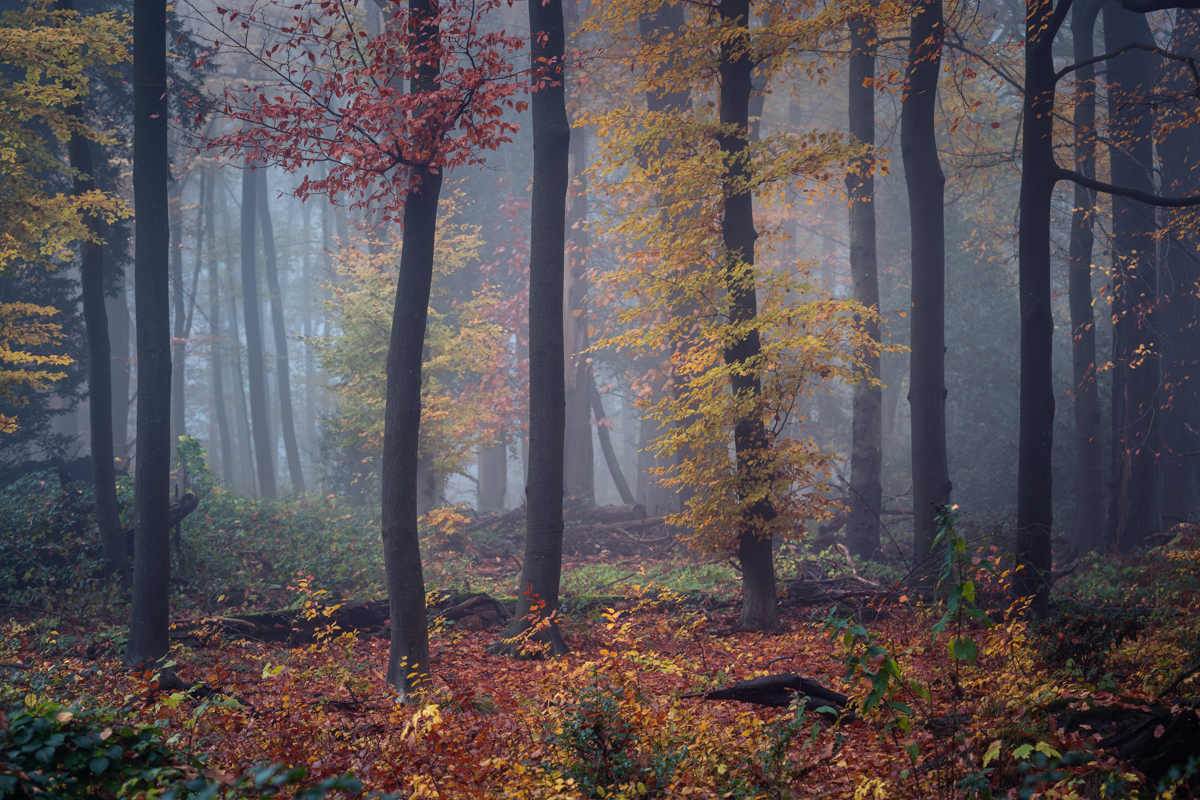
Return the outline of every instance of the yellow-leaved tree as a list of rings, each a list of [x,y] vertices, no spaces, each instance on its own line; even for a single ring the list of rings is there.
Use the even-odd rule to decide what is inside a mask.
[[[426,337],[426,361],[422,370],[422,406],[419,455],[421,472],[419,498],[422,514],[433,507],[449,475],[464,472],[480,443],[494,441],[512,399],[495,396],[508,390],[489,380],[511,346],[509,333],[488,316],[498,299],[495,293],[484,288],[465,301],[452,302],[445,284],[469,265],[477,263],[482,240],[477,227],[457,222],[453,200],[443,200],[443,219],[439,222],[434,267],[434,283]],[[323,303],[331,318],[333,333],[308,338],[342,400],[326,424],[340,446],[368,455],[381,452],[383,441],[387,355],[402,242],[397,239],[381,242],[361,238],[352,243],[369,247],[346,246],[333,256],[335,279],[326,285],[331,297]]]
[[[96,190],[77,192],[55,191],[51,183],[77,175],[60,157],[61,146],[77,135],[102,144],[112,141],[107,134],[90,129],[78,112],[78,105],[88,89],[90,69],[111,67],[128,59],[129,21],[112,13],[84,16],[75,11],[58,9],[44,0],[37,0],[26,8],[0,14],[0,272],[19,264],[44,264],[51,268],[58,262],[72,258],[75,243],[95,238],[86,221],[86,215],[96,215],[108,222],[129,214],[125,204],[110,194]],[[60,325],[50,321],[58,309],[22,302],[0,303],[0,398],[18,405],[29,401],[18,390],[45,391],[65,374],[47,368],[71,364],[72,358],[51,352],[63,339]],[[19,426],[15,416],[0,414],[0,433],[14,433]]]
[[[656,357],[663,366],[650,372],[658,385],[642,394],[643,404],[662,432],[653,449],[672,466],[660,469],[663,482],[679,491],[686,505],[670,518],[702,552],[737,554],[743,573],[742,626],[766,630],[778,626],[771,538],[800,534],[803,521],[823,516],[830,501],[821,490],[834,459],[804,434],[805,398],[836,381],[854,382],[863,378],[862,356],[879,348],[862,332],[861,321],[877,314],[847,299],[820,294],[808,280],[808,264],[785,263],[773,255],[783,208],[797,192],[824,192],[860,149],[840,134],[779,130],[762,137],[749,110],[752,97],[762,95],[771,77],[795,52],[815,48],[827,33],[844,28],[843,13],[836,8],[799,10],[766,3],[754,5],[761,23],[751,26],[750,3],[612,2],[602,4],[590,25],[635,53],[633,60],[643,66],[631,88],[647,97],[647,109],[626,105],[590,116],[600,142],[595,187],[610,203],[603,229],[621,255],[620,267],[601,278],[623,310],[618,330],[595,346]]]

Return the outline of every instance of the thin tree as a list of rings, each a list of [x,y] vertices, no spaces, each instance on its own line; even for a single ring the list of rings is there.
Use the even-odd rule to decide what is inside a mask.
[[[266,282],[270,296],[272,323],[276,356],[275,367],[281,428],[291,481],[294,491],[302,494],[306,492],[295,428],[290,379],[290,372],[282,293],[280,287],[274,232],[265,172],[260,180],[262,185],[257,193],[259,223],[262,231]]]
[[[247,167],[242,173],[241,234],[241,271],[250,409],[250,424],[256,460],[259,493],[264,498],[275,499],[277,495],[274,467],[274,447],[270,439],[263,340],[258,289],[256,230],[260,173],[255,167]]]
[[[937,152],[936,127],[937,95],[945,27],[941,0],[917,0],[913,6],[901,119],[901,147],[910,212],[911,250],[910,392],[915,564],[927,571],[931,560],[938,508],[948,503],[951,490],[946,449],[945,322],[945,284],[944,177]]]
[[[847,541],[852,554],[867,561],[873,559],[880,550],[880,514],[882,506],[882,387],[865,378],[854,385],[851,456],[850,513],[847,525]],[[850,271],[853,298],[867,308],[879,310],[879,291],[876,246],[876,215],[874,203],[874,155],[868,150],[867,154],[855,160],[847,170],[846,181],[849,204]],[[878,36],[870,7],[849,20],[850,46],[848,100],[849,132],[859,144],[873,149],[875,136],[875,90],[873,84]],[[878,378],[880,367],[878,344],[882,338],[879,318],[872,317],[862,320],[867,335],[876,347],[860,355],[871,378]]]
[[[167,185],[169,180],[166,45],[166,5],[164,0],[134,0],[134,121],[133,176],[135,220],[135,276],[138,372],[137,405],[137,462],[134,505],[135,553],[130,628],[125,660],[131,666],[154,663],[166,655],[169,645],[169,515],[171,346],[170,342],[169,255],[170,242]]]

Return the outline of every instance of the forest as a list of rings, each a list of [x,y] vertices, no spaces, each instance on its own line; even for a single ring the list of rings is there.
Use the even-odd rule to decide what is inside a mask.
[[[1200,796],[1200,385],[1200,82],[1200,0],[226,0],[0,0],[0,798],[439,798],[938,798],[1189,798]]]

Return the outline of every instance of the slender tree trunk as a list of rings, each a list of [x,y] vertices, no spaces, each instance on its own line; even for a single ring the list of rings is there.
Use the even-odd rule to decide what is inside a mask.
[[[1075,497],[1072,538],[1073,548],[1078,555],[1104,549],[1103,460],[1101,414],[1097,382],[1096,333],[1091,276],[1094,236],[1095,192],[1075,184],[1069,259],[1069,299],[1072,331],[1073,387],[1072,399],[1075,427]],[[1095,65],[1088,65],[1075,72],[1077,85],[1074,115],[1075,135],[1075,170],[1087,176],[1095,177],[1096,122]],[[1093,57],[1094,24],[1101,5],[1100,0],[1076,0],[1072,8],[1072,29],[1075,64],[1083,63]]]
[[[171,358],[169,304],[169,230],[167,185],[169,180],[165,0],[134,0],[134,123],[133,176],[135,219],[135,277],[138,372],[137,405],[137,466],[135,480],[135,553],[130,628],[125,660],[131,666],[156,662],[168,653],[170,544],[169,540],[170,404]]]
[[[753,64],[749,50],[749,0],[722,0],[718,7],[720,21],[730,28],[729,35],[722,40],[718,65],[720,77],[719,115],[722,126],[735,126],[733,133],[722,133],[717,139],[729,171],[723,188],[724,208],[722,239],[725,252],[723,271],[729,298],[730,324],[742,327],[757,316],[757,300],[754,272],[756,231],[754,222],[752,194],[746,186],[751,174],[746,152],[749,133],[749,112]],[[740,618],[741,627],[754,630],[772,630],[779,627],[771,537],[763,534],[777,514],[769,496],[748,508],[738,536],[738,554],[742,567],[743,602]],[[731,371],[731,387],[734,397],[752,403],[748,414],[734,423],[735,454],[742,498],[754,494],[763,478],[756,463],[770,446],[757,406],[763,390],[756,368]],[[756,361],[762,351],[757,329],[751,328],[749,333],[734,338],[725,348],[724,361],[731,367]]]
[[[273,227],[265,173],[260,179],[260,190],[258,194],[258,214],[264,242],[265,272],[271,302],[272,320],[276,358],[275,362],[280,415],[280,424],[293,490],[301,494],[306,492],[295,428],[290,379],[290,366],[282,296],[279,279]]]
[[[235,457],[225,399],[224,370],[222,355],[221,308],[219,266],[219,260],[209,252],[210,285],[209,289],[210,327],[210,345],[213,388],[214,414],[217,425],[222,469],[221,474],[226,486],[235,486]],[[215,176],[210,176],[204,201],[207,237],[203,245],[208,250],[215,231],[214,222]]]
[[[543,620],[557,612],[562,558],[564,476],[563,471],[565,417],[563,315],[565,221],[571,132],[566,110],[564,85],[565,39],[562,0],[546,0],[528,3],[533,68],[541,72],[547,81],[532,96],[532,131],[534,146],[534,169],[531,202],[529,317],[529,458],[527,484],[527,535],[516,617],[510,632],[514,635],[530,627],[534,615]],[[554,620],[538,638],[558,656],[568,650]]]
[[[586,129],[574,128],[571,135],[569,160],[572,179],[567,198],[566,224],[567,228],[567,256],[569,267],[565,272],[564,300],[566,312],[564,316],[566,421],[564,467],[565,490],[568,495],[592,503],[595,498],[595,481],[590,386],[588,323],[586,260],[589,245],[586,227],[587,190],[586,175]]]
[[[854,385],[851,457],[850,514],[847,526],[847,540],[852,554],[865,560],[873,560],[880,550],[880,512],[882,505],[882,389],[864,380]],[[874,201],[874,160],[872,153],[855,161],[846,178],[849,203],[850,268],[854,299],[867,308],[879,311],[879,288],[876,247],[876,221]],[[850,132],[860,144],[873,148],[875,133],[875,89],[870,82],[874,77],[878,34],[873,17],[864,16],[850,20],[850,47],[848,103]],[[878,319],[864,320],[865,332],[874,344],[860,355],[871,378],[879,379],[881,329]]]
[[[628,505],[635,504],[636,500],[626,481],[612,443],[610,434],[611,420],[607,420],[603,405],[602,397],[596,385],[594,375],[589,371],[588,380],[591,395],[592,407],[597,423],[598,438],[604,458],[614,484],[623,504]]]
[[[1157,303],[1156,214],[1152,208],[1130,199],[1113,196],[1113,256],[1112,303],[1114,348],[1112,389],[1113,471],[1109,518],[1110,542],[1125,551],[1138,545],[1145,536],[1161,529],[1161,502],[1157,455],[1161,448],[1158,431],[1160,374]],[[1154,55],[1135,49],[1106,62],[1109,98],[1111,176],[1114,184],[1154,194],[1152,118],[1147,107],[1154,84]],[[1133,42],[1150,43],[1154,40],[1145,16],[1127,11],[1114,1],[1104,5],[1105,50],[1112,52]]]
[[[1018,570],[1013,580],[1017,596],[1034,597],[1031,610],[1040,617],[1048,612],[1052,510],[1051,457],[1055,403],[1052,374],[1053,326],[1050,277],[1050,238],[1051,202],[1054,186],[1053,115],[1055,84],[1052,44],[1056,30],[1050,23],[1053,13],[1052,0],[1029,0],[1026,21],[1026,89],[1022,119],[1022,178],[1019,205],[1019,278],[1021,333],[1020,414],[1017,525]]]
[[[438,205],[443,171],[417,168],[410,171],[410,190],[404,209],[404,245],[402,249],[388,355],[385,421],[381,479],[382,533],[391,620],[391,646],[387,679],[407,702],[427,684],[430,666],[424,583],[418,534],[418,507],[422,366],[434,257]],[[421,58],[422,52],[435,45],[439,33],[434,0],[410,0],[410,32],[413,38],[411,57]],[[437,90],[440,64],[427,56],[411,82],[411,93],[420,94]]]
[[[238,309],[236,301],[231,294],[230,300],[234,362],[233,367],[239,440],[241,445],[239,479],[244,492],[254,495],[258,493],[255,478],[253,440],[250,427],[249,408],[241,354],[242,346],[238,320]]]
[[[81,291],[88,346],[88,381],[91,457],[93,473],[94,497],[99,535],[104,555],[106,576],[118,575],[126,588],[132,583],[132,576],[117,505],[113,443],[113,414],[111,380],[111,354],[104,294],[104,262],[100,220],[93,216],[87,216],[84,223],[95,240],[81,242]],[[95,172],[90,141],[76,134],[69,141],[69,155],[71,166],[80,173],[74,179],[74,191],[78,195],[88,190]],[[79,106],[72,109],[77,116],[83,116]]]
[[[945,293],[944,178],[937,151],[935,119],[942,44],[945,31],[941,0],[917,0],[911,17],[910,44],[901,119],[901,148],[910,208],[911,245],[910,400],[914,520],[914,563],[931,570],[937,508],[948,503],[951,491],[946,450],[946,412],[944,312]],[[928,571],[917,576],[926,582],[932,581]]]
[[[1162,517],[1164,526],[1194,519],[1200,506],[1200,458],[1180,454],[1200,451],[1200,399],[1197,395],[1198,380],[1195,374],[1200,354],[1197,290],[1200,278],[1196,257],[1196,239],[1181,232],[1188,215],[1184,212],[1166,211],[1167,219],[1171,224],[1171,235],[1166,239],[1165,256],[1161,265],[1160,287],[1164,297],[1160,305],[1163,360],[1161,426]],[[1162,194],[1177,196],[1200,194],[1197,172],[1200,167],[1200,132],[1193,126],[1163,132],[1158,147],[1162,173]],[[1200,11],[1180,10],[1177,14],[1172,50],[1185,55],[1200,58]],[[1166,73],[1165,87],[1174,95],[1187,95],[1194,89],[1193,79],[1187,65],[1164,61],[1162,67]],[[1179,124],[1183,113],[1195,115],[1198,105],[1190,100],[1181,110],[1174,103],[1160,110],[1163,124]]]
[[[171,428],[171,444],[173,453],[179,437],[185,434],[186,420],[186,407],[184,361],[186,356],[185,341],[185,300],[183,266],[184,228],[182,208],[183,200],[183,181],[175,180],[170,191],[170,199],[172,230],[171,257],[171,289],[173,310],[172,339]],[[201,197],[204,190],[202,172],[201,181]]]
[[[507,489],[507,449],[502,435],[496,441],[480,450],[479,459],[478,503],[480,512],[503,510]]]
[[[256,214],[261,181],[259,169],[247,168],[242,174],[241,237],[241,267],[250,403],[250,420],[257,465],[258,486],[261,497],[274,500],[277,495],[273,462],[274,446],[270,439],[263,341],[257,280]]]
[[[130,320],[126,292],[126,278],[123,269],[116,277],[116,295],[105,298],[105,306],[109,327],[111,354],[111,406],[114,456],[121,460],[122,471],[128,467],[127,432],[130,407],[131,367],[130,350]]]

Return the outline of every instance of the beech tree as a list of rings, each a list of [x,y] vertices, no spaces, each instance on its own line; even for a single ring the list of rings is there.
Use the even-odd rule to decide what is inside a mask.
[[[223,11],[217,26],[224,46],[250,58],[267,77],[261,82],[228,88],[222,111],[245,127],[208,145],[294,171],[326,163],[328,169],[314,177],[306,172],[295,193],[300,196],[348,193],[356,207],[381,208],[380,222],[402,221],[404,233],[388,354],[382,465],[382,536],[390,604],[391,648],[387,678],[405,700],[414,696],[428,679],[430,670],[423,575],[417,529],[417,498],[422,362],[433,269],[439,199],[445,171],[478,163],[482,153],[509,141],[515,125],[501,118],[506,109],[523,108],[513,97],[521,87],[508,58],[522,46],[521,40],[486,28],[487,15],[501,6],[494,0],[472,4],[411,0],[407,7],[397,7],[387,28],[373,36],[359,29],[338,4],[294,8],[284,21],[274,21],[263,12]],[[259,35],[271,39],[268,47],[258,49]]]

